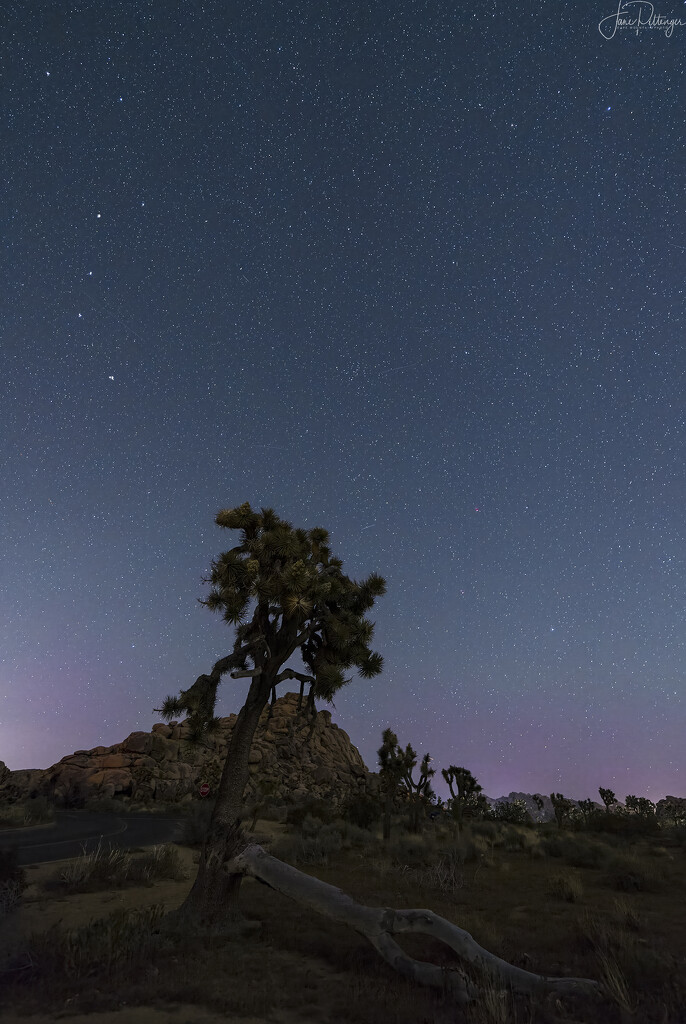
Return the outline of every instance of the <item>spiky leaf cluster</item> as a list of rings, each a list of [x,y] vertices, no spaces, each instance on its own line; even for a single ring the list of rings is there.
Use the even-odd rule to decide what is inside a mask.
[[[403,754],[398,744],[397,735],[388,727],[382,734],[383,742],[377,753],[381,777],[387,790],[394,791],[398,786],[406,770]]]
[[[611,806],[618,802],[615,794],[611,789],[600,787],[598,791],[601,798],[606,807],[606,811],[609,813]]]
[[[167,722],[186,713],[190,730],[189,738],[191,742],[198,742],[206,735],[216,733],[220,726],[220,719],[214,716],[214,710],[216,702],[216,693],[219,677],[214,680],[209,676],[202,674],[188,690],[180,692],[180,697],[166,697],[161,709],[155,709]]]
[[[309,531],[294,528],[271,509],[263,509],[258,515],[246,503],[238,508],[224,510],[216,516],[217,525],[242,529],[242,543],[224,553],[213,563],[211,576],[212,592],[203,603],[214,610],[222,610],[226,621],[239,627],[238,635],[244,643],[256,635],[255,621],[241,629],[251,598],[257,601],[263,634],[272,652],[280,637],[306,632],[301,648],[302,659],[314,677],[313,696],[330,702],[336,690],[350,681],[343,670],[356,666],[363,678],[371,678],[382,671],[383,658],[369,648],[375,626],[363,615],[386,590],[384,578],[373,572],[361,585],[342,574],[340,560],[331,557],[326,529],[316,528]]]
[[[472,773],[464,767],[457,767],[452,765],[447,769],[442,769],[441,774],[448,785],[453,799],[457,798],[464,802],[473,792],[477,794],[482,792],[482,788]]]
[[[363,615],[386,590],[384,578],[375,573],[359,584],[342,573],[342,562],[330,555],[328,532],[319,526],[311,530],[295,529],[268,507],[254,512],[248,502],[238,507],[220,511],[214,521],[221,527],[240,530],[240,543],[221,554],[212,564],[209,578],[210,594],[200,603],[222,614],[225,621],[236,628],[233,654],[217,663],[210,677],[211,686],[204,689],[199,680],[179,698],[166,698],[162,713],[178,714],[187,709],[200,730],[212,722],[219,677],[230,669],[258,669],[266,680],[268,667],[273,681],[279,669],[298,648],[312,678],[310,696],[330,701],[337,690],[350,681],[343,671],[355,666],[363,678],[371,678],[382,671],[383,658],[369,648],[375,626]],[[252,618],[247,619],[250,603],[254,603]]]

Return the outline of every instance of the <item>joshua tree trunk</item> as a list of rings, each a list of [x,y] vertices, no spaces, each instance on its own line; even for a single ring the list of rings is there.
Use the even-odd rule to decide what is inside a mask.
[[[252,681],[248,696],[231,733],[226,760],[212,814],[203,843],[196,879],[183,904],[165,918],[163,926],[165,930],[177,931],[182,928],[197,933],[216,934],[223,931],[233,932],[250,927],[239,910],[238,899],[242,876],[238,873],[227,873],[223,865],[237,856],[248,842],[241,826],[241,813],[243,809],[243,796],[249,777],[249,756],[254,735],[271,689],[271,679],[258,677]]]
[[[411,802],[410,807],[410,829],[413,834],[419,834],[422,830],[422,809],[420,794],[412,794],[410,798]]]
[[[383,841],[390,841],[391,827],[392,795],[390,789],[388,789],[385,796],[383,820]]]

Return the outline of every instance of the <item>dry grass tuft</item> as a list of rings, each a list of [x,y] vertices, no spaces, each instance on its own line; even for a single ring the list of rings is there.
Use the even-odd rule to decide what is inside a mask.
[[[580,901],[583,896],[584,891],[583,886],[579,878],[575,875],[571,873],[560,873],[550,877],[546,890],[546,894],[553,897],[561,899],[569,903],[576,903]]]

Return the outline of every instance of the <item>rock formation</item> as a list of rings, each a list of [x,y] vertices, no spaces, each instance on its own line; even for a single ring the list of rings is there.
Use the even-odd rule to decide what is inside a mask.
[[[220,730],[197,745],[188,742],[189,728],[187,721],[155,724],[150,732],[134,732],[118,745],[76,751],[48,769],[11,772],[0,761],[0,803],[9,803],[41,794],[65,806],[116,796],[149,808],[164,802],[185,802],[196,796],[203,781],[210,785],[210,794],[216,792],[236,714],[220,719]],[[376,789],[378,777],[369,772],[346,732],[331,722],[331,712],[322,709],[313,717],[304,708],[297,712],[298,694],[288,692],[263,711],[250,754],[250,780],[246,789],[246,800],[267,787],[276,799],[298,799],[309,795],[338,804],[357,794]]]
[[[656,813],[659,819],[663,819],[675,824],[683,824],[686,820],[686,798],[672,796],[668,796],[658,801],[656,807]]]

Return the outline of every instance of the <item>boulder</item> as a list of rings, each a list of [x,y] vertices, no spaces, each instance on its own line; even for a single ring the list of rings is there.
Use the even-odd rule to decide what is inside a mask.
[[[686,822],[686,798],[667,795],[664,799],[659,800],[656,806],[656,813],[658,818],[667,820],[673,823],[682,823]]]
[[[152,808],[161,802],[183,802],[196,797],[203,781],[210,785],[210,795],[216,791],[226,756],[230,735],[237,718],[235,714],[219,719],[219,730],[196,745],[190,744],[188,721],[154,724],[150,732],[133,732],[119,744],[74,752],[44,771],[11,772],[0,762],[0,803],[25,799],[36,791],[65,806],[115,796],[124,797],[138,805]],[[264,709],[253,742],[249,763],[250,775],[245,794],[246,801],[266,788],[277,799],[290,800],[306,794],[339,805],[357,794],[378,790],[378,776],[369,772],[346,732],[331,722],[331,712],[319,710],[313,718],[305,706],[298,712],[298,694],[288,693]]]

